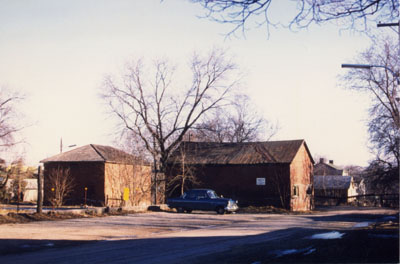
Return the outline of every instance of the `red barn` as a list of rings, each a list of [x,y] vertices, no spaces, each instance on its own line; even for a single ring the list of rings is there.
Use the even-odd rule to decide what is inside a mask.
[[[171,181],[178,175],[184,174],[182,168],[186,173],[191,172],[197,184],[186,183],[185,187],[198,187],[214,189],[218,194],[239,200],[240,205],[270,205],[282,207],[295,211],[313,210],[313,166],[314,162],[306,143],[304,140],[289,140],[287,141],[251,142],[241,143],[182,142],[170,158],[166,177],[167,185],[170,189],[177,186],[171,186]],[[177,187],[172,195],[178,194]]]
[[[54,198],[55,183],[52,176],[58,174],[62,177],[68,177],[72,182],[72,191],[65,201],[69,204],[84,204],[86,195],[86,202],[90,204],[106,206],[113,206],[140,207],[147,208],[151,203],[151,170],[150,166],[144,164],[131,155],[112,147],[90,144],[73,150],[50,157],[41,161],[44,165],[44,195],[45,201],[49,201]]]

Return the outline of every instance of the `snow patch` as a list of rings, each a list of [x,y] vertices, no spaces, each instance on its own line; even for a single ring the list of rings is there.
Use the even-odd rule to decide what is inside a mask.
[[[294,254],[299,252],[299,250],[293,249],[289,249],[285,250],[275,251],[276,257],[278,258],[283,256],[286,255]]]
[[[275,258],[279,258],[286,255],[296,254],[300,254],[303,253],[303,255],[308,255],[316,251],[316,249],[311,247],[306,247],[308,248],[300,249],[291,249],[281,250],[277,250],[273,252],[275,254]]]
[[[332,232],[325,233],[315,234],[310,237],[310,239],[341,239],[344,234],[345,233],[340,233],[336,231],[332,231]]]
[[[307,252],[306,252],[302,255],[309,255],[316,251],[316,249],[314,248],[309,249]]]

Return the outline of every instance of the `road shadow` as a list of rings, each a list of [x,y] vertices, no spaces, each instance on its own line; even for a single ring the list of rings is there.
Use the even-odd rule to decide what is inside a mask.
[[[347,214],[334,215],[320,216],[305,216],[305,217],[313,220],[314,221],[320,221],[335,222],[339,221],[344,222],[377,222],[386,221],[399,222],[399,215],[397,214],[370,214],[354,213],[351,213]]]
[[[342,230],[299,228],[290,228],[256,235],[240,236],[171,237],[118,240],[92,241],[52,240],[34,240],[0,239],[0,263],[95,263],[250,263],[369,263],[398,263],[399,247],[398,230],[372,230],[368,229],[354,230]],[[313,235],[332,234],[333,231],[340,234],[334,239],[312,239]]]

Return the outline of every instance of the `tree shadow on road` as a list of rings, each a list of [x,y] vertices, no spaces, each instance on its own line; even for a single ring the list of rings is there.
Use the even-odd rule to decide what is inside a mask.
[[[170,237],[101,241],[42,240],[0,239],[0,263],[115,263],[255,263],[332,263],[397,263],[399,259],[399,246],[398,229],[382,230],[375,229],[341,230],[300,228],[289,228],[289,229],[274,231],[257,235],[239,236]],[[342,234],[334,239],[311,239],[314,234],[329,234],[335,232]]]

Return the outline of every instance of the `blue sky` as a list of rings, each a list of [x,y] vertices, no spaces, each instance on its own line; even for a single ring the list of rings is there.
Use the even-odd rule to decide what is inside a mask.
[[[273,140],[305,139],[312,153],[323,155],[341,165],[351,164],[366,165],[371,156],[367,147],[366,123],[368,102],[368,96],[346,90],[338,85],[338,75],[346,72],[339,67],[341,63],[354,62],[354,57],[371,43],[367,37],[354,32],[344,31],[332,24],[311,27],[297,33],[282,28],[272,29],[269,39],[264,27],[249,29],[245,37],[227,38],[223,35],[231,29],[231,25],[223,25],[197,17],[203,14],[201,7],[187,1],[169,0],[161,2],[157,0],[135,1],[77,0],[61,1],[43,0],[0,0],[0,85],[25,94],[26,98],[19,107],[25,116],[24,122],[32,124],[22,132],[27,143],[6,154],[8,159],[23,153],[28,163],[35,165],[40,160],[59,152],[59,144],[61,136],[65,145],[78,145],[95,144],[114,145],[115,123],[99,96],[102,79],[106,74],[119,72],[126,62],[133,58],[148,58],[167,57],[183,68],[189,55],[194,51],[208,51],[215,45],[228,50],[245,74],[241,87],[250,97],[265,117],[280,124],[281,130]],[[277,7],[274,19],[284,18],[283,5]]]

